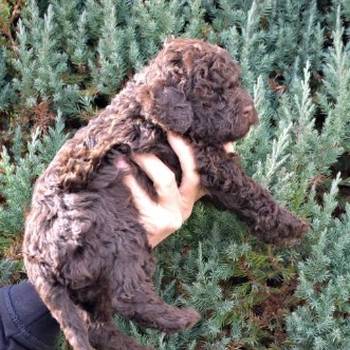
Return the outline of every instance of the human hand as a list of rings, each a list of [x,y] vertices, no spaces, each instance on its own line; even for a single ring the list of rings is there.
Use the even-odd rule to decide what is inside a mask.
[[[179,158],[182,171],[182,182],[178,189],[174,173],[158,158],[152,154],[137,154],[133,155],[133,159],[143,170],[152,181],[158,195],[158,201],[154,202],[139,184],[133,175],[129,174],[124,177],[124,182],[130,190],[136,207],[139,211],[141,222],[147,232],[149,244],[153,248],[175,231],[179,229],[182,225],[190,216],[195,202],[205,195],[205,191],[200,186],[200,178],[196,170],[195,162],[191,146],[182,138],[168,131],[168,141],[170,145]],[[233,152],[232,142],[224,145],[225,152]]]
[[[168,133],[168,141],[174,151],[177,155],[179,159],[182,171],[182,182],[178,189],[174,173],[158,158],[152,154],[137,154],[133,155],[133,159],[143,170],[152,181],[158,195],[158,201],[154,202],[150,197],[138,183],[133,175],[129,174],[124,177],[124,182],[131,191],[134,203],[138,210],[140,215],[141,222],[147,233],[150,246],[154,247],[176,230],[180,228],[184,222],[191,214],[195,202],[206,193],[200,187],[200,178],[195,169],[195,163],[191,147],[180,137],[172,133]]]

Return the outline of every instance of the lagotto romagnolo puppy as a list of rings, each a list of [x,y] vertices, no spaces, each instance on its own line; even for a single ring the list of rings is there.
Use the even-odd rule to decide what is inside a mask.
[[[123,172],[115,164],[122,158],[130,164],[137,179],[152,197],[157,198],[151,182],[146,176],[130,159],[131,152],[150,152],[156,155],[175,172],[179,183],[181,176],[181,169],[177,158],[167,142],[166,131],[171,130],[185,137],[192,145],[202,186],[208,193],[207,197],[221,207],[234,212],[247,223],[252,232],[264,240],[275,243],[300,238],[307,229],[307,224],[276,203],[268,192],[243,173],[235,155],[224,152],[223,144],[241,139],[258,120],[251,96],[240,86],[240,70],[226,50],[199,40],[175,39],[166,42],[164,47],[142,72],[138,73],[113,100],[111,104],[63,146],[47,169],[36,182],[30,211],[26,223],[23,251],[28,276],[46,305],[58,322],[74,350],[146,349],[116,329],[111,318],[116,312],[146,327],[153,327],[168,332],[189,328],[199,320],[199,314],[191,309],[182,309],[168,305],[156,295],[152,279],[155,265],[145,231],[140,221],[130,193],[122,181]]]

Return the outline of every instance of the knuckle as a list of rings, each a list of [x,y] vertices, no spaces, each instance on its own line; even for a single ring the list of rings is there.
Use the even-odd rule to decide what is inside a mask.
[[[162,220],[159,220],[156,226],[153,231],[153,234],[157,236],[161,235],[168,232],[169,230],[169,222],[163,218]]]
[[[184,175],[184,179],[186,183],[188,183],[193,186],[199,186],[201,181],[201,178],[197,171],[194,169],[190,171],[189,171]]]
[[[200,181],[194,180],[189,180],[187,179],[183,181],[180,188],[183,198],[187,199],[187,201],[192,200],[192,198],[195,198],[200,191],[201,193],[201,185]]]
[[[162,227],[162,231],[169,233],[171,233],[181,228],[183,221],[183,220],[182,216],[180,212],[178,213],[171,212],[163,222]]]
[[[172,223],[173,227],[171,227],[175,230],[177,230],[181,228],[183,221],[182,215],[181,213],[177,213],[172,219]]]
[[[192,177],[191,176],[190,182],[193,187],[199,187],[201,182],[200,179],[201,178],[197,175],[196,175]]]
[[[159,182],[159,186],[162,188],[167,189],[172,188],[175,184],[176,186],[176,181],[175,174],[169,170],[169,172],[165,173],[161,178]]]
[[[186,208],[184,211],[184,220],[186,220],[190,217],[192,212],[192,208]]]

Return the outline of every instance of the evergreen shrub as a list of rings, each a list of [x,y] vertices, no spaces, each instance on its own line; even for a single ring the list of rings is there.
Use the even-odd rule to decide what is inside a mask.
[[[169,336],[158,331],[141,329],[131,322],[116,317],[116,321],[123,330],[145,344],[160,350],[197,349],[252,349],[348,350],[350,341],[350,90],[350,0],[95,0],[2,0],[0,6],[0,174],[0,284],[12,283],[24,277],[19,251],[25,214],[30,200],[33,183],[71,133],[106,106],[127,80],[159,50],[165,38],[172,36],[201,38],[225,47],[241,65],[243,85],[252,93],[261,121],[245,139],[234,145],[248,174],[268,188],[279,202],[311,223],[311,231],[299,246],[287,249],[264,244],[254,239],[235,216],[201,204],[197,205],[191,218],[181,229],[155,250],[160,265],[155,277],[160,294],[171,304],[190,305],[201,311],[202,321],[191,330]]]

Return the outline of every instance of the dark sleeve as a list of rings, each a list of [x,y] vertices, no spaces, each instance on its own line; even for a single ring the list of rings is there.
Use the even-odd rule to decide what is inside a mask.
[[[0,350],[55,350],[59,331],[58,323],[51,317],[51,315],[39,297],[34,288],[29,282],[23,282],[17,285],[0,288]]]

